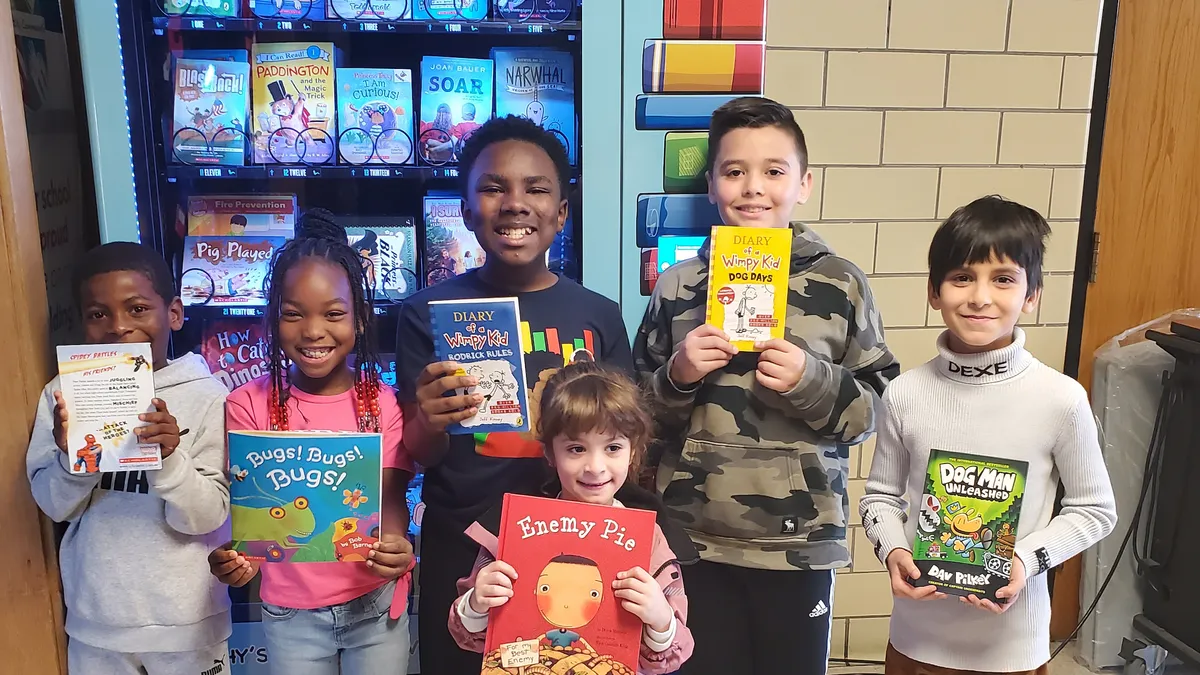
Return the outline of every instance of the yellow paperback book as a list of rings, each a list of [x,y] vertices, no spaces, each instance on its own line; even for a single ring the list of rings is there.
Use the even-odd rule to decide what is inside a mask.
[[[710,249],[709,286],[706,321],[724,331],[740,351],[757,351],[755,343],[783,337],[786,315],[792,232],[789,228],[751,228],[714,225],[711,232]]]

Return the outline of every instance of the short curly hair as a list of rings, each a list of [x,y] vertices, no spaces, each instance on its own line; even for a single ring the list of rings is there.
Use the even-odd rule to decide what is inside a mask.
[[[459,161],[459,177],[462,199],[468,199],[471,193],[470,174],[481,153],[489,146],[506,141],[522,141],[539,147],[547,154],[555,166],[560,188],[560,196],[567,199],[572,172],[567,149],[556,135],[526,118],[512,115],[490,119],[476,130],[466,139]]]
[[[73,274],[73,294],[76,305],[81,303],[83,286],[93,278],[111,272],[126,271],[139,273],[149,280],[155,291],[165,303],[170,304],[177,296],[174,279],[164,256],[154,248],[146,245],[130,242],[111,242],[94,248],[85,254]]]

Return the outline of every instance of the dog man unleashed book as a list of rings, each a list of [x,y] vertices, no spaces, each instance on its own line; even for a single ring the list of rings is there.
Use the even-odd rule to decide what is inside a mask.
[[[642,621],[622,607],[611,589],[618,573],[638,566],[649,567],[655,529],[654,512],[513,494],[504,495],[497,556],[518,571],[511,600],[490,612],[482,675],[499,675],[509,673],[602,673],[626,675],[636,674],[643,629]]]
[[[996,592],[1009,583],[1028,466],[1027,462],[934,450],[930,454],[924,490],[918,515],[917,536],[913,546],[914,561],[922,576],[911,583],[915,586],[935,585],[940,592],[964,597],[970,595],[997,602]]]

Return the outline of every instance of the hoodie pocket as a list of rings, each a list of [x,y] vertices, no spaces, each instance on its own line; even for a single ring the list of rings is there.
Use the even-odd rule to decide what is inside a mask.
[[[793,539],[806,537],[822,518],[821,511],[833,508],[838,499],[830,489],[826,473],[816,452],[805,452],[792,447],[742,446],[687,439],[671,480],[663,495],[663,503],[687,529],[713,536],[737,539]]]

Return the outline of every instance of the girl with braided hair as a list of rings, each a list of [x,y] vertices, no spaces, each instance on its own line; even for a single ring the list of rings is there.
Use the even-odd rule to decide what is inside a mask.
[[[312,210],[300,218],[295,238],[278,249],[271,264],[266,315],[270,372],[232,392],[226,404],[227,430],[307,430],[371,432],[383,434],[382,534],[365,562],[273,563],[262,568],[262,625],[269,646],[271,673],[296,675],[364,675],[382,672],[406,672],[409,649],[406,605],[413,557],[406,535],[408,517],[405,493],[414,468],[402,443],[402,413],[391,390],[381,383],[373,334],[373,289],[359,253],[348,244],[345,231],[326,210]],[[259,571],[258,564],[223,546],[209,556],[211,572],[229,586],[245,586]]]

